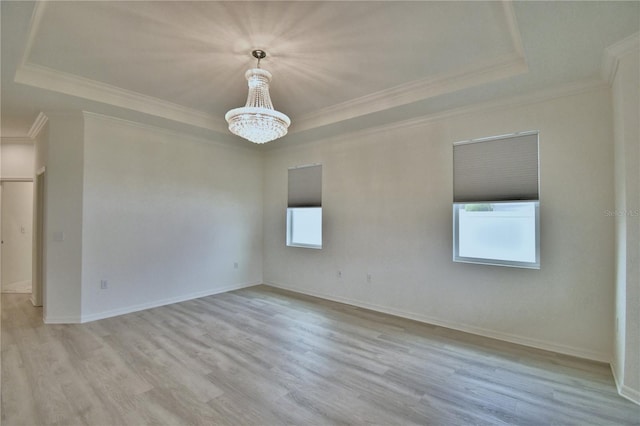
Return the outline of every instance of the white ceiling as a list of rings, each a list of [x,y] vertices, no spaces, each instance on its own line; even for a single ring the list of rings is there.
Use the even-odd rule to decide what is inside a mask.
[[[275,108],[289,115],[293,122],[288,140],[292,140],[442,111],[451,108],[582,80],[599,78],[604,48],[640,30],[640,2],[373,2],[48,2],[2,2],[2,136],[25,136],[40,110],[83,109],[158,124],[217,138],[237,139],[228,134],[223,118],[225,111],[245,104],[246,96],[245,70],[256,65],[249,52],[258,47],[269,53],[261,65],[274,75],[271,92]]]

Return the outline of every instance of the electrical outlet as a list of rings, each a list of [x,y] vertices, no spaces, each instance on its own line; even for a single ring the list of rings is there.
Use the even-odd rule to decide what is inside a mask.
[[[104,289],[108,289],[108,281],[106,280],[101,280],[100,283],[100,288],[104,290]]]
[[[234,262],[234,269],[238,269],[239,265],[238,262]]]
[[[367,283],[371,283],[372,282],[372,278],[371,274],[368,274],[366,275]]]

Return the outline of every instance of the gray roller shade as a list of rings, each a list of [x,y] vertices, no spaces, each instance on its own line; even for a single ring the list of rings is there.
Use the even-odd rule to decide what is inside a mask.
[[[322,207],[322,165],[312,165],[293,168],[288,169],[288,207]]]
[[[518,200],[539,200],[539,192],[538,133],[502,137],[477,141],[455,143],[453,147],[454,177],[454,202],[493,201]]]

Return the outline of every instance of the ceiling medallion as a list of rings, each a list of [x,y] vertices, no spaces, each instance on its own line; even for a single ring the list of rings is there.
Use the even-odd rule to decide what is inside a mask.
[[[269,95],[269,83],[272,77],[271,73],[260,68],[260,60],[266,57],[266,52],[262,50],[253,50],[252,55],[258,60],[256,68],[250,69],[245,73],[249,88],[246,105],[244,107],[232,109],[226,113],[225,119],[228,123],[231,132],[252,142],[262,144],[276,139],[286,135],[291,122],[288,116],[274,109]]]

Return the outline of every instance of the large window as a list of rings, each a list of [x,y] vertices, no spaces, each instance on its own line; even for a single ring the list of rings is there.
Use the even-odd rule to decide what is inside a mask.
[[[454,143],[453,261],[475,263],[539,269],[540,263],[538,136],[537,131]]]
[[[288,172],[288,196],[286,246],[322,249],[322,165],[313,165],[290,168]]]

